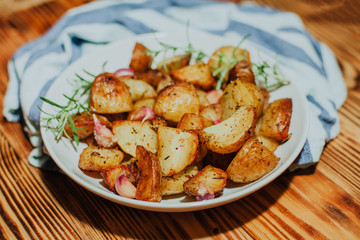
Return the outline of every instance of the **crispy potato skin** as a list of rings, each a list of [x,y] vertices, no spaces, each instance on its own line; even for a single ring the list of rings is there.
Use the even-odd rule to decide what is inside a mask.
[[[136,42],[135,46],[134,46],[132,58],[129,67],[132,69],[136,72],[144,72],[150,69],[151,65],[153,60],[151,56],[147,54],[149,51],[143,44]]]
[[[198,114],[194,113],[185,113],[182,117],[177,126],[177,128],[184,130],[195,130],[202,129],[206,127],[213,125],[213,122],[210,120],[203,117]]]
[[[280,99],[276,100],[269,104],[265,110],[263,115],[259,121],[259,128],[257,131],[259,135],[263,135],[275,139],[281,143],[289,139],[290,135],[288,133],[290,125],[292,113],[292,99],[288,98],[283,98],[285,99]]]
[[[199,61],[194,64],[179,69],[172,72],[171,75],[175,80],[184,82],[188,82],[193,84],[205,90],[209,90],[214,84],[214,79],[211,74],[211,72],[208,66],[204,62],[200,61]]]
[[[248,82],[244,82],[237,79],[228,84],[224,90],[224,94],[221,98],[220,102],[223,111],[222,116],[222,120],[224,120],[231,116],[238,108],[245,105],[249,105],[255,108],[256,112],[257,118],[261,115],[263,108],[263,96],[259,88],[258,88],[253,84]]]
[[[84,149],[80,155],[80,157],[78,165],[80,169],[88,171],[104,171],[104,170],[112,168],[119,165],[123,159],[125,154],[121,151],[117,149],[109,149],[93,146],[88,146],[88,147]]]
[[[161,189],[161,182],[162,178],[161,173],[160,163],[155,154],[154,154],[147,150],[142,146],[137,146],[136,151],[136,157],[138,160],[138,180],[136,194],[136,199],[139,200],[154,202],[160,202],[162,198]]]
[[[167,87],[161,91],[156,99],[154,106],[154,110],[157,115],[165,119],[176,123],[180,121],[181,117],[186,113],[199,113],[200,107],[199,97],[198,96],[195,89],[192,85],[185,83],[179,83]]]
[[[228,177],[233,181],[239,183],[246,183],[254,181],[262,177],[276,167],[277,163],[278,165],[279,158],[275,156],[275,154],[269,150],[263,145],[255,138],[251,138],[246,142],[242,148],[231,162],[227,170]]]
[[[170,57],[165,59],[165,63],[164,61],[160,62],[157,66],[157,69],[161,71],[164,74],[172,73],[174,71],[189,65],[192,55],[190,52],[189,54],[175,55],[177,56]],[[165,64],[165,68],[164,66]]]
[[[255,124],[256,119],[255,118],[256,114],[254,108],[250,106],[243,106],[238,109],[231,117],[220,123],[204,129],[199,131],[201,142],[205,143],[208,149],[214,152],[224,154],[235,152],[239,150],[245,142],[248,139],[252,136]]]
[[[146,83],[150,84],[155,88],[158,84],[161,81],[165,79],[170,79],[169,75],[165,74],[163,74],[158,70],[154,69],[150,69],[144,72],[135,72],[134,75],[134,79],[145,81]]]
[[[132,99],[128,87],[123,83],[119,77],[111,73],[100,73],[95,79],[92,85],[90,92],[90,100],[89,105],[92,112],[103,114],[110,114],[126,112],[131,111],[133,107]]]
[[[203,182],[210,187],[213,192],[214,192],[216,196],[220,195],[225,187],[227,179],[227,173],[224,171],[218,168],[216,168],[208,164],[205,168],[200,171],[194,176],[184,183],[184,189],[185,193],[191,196],[197,196],[198,194],[198,187],[200,182]]]
[[[241,60],[230,70],[229,75],[229,81],[232,81],[236,79],[254,84],[255,84],[255,76],[251,68],[251,64],[246,60]]]

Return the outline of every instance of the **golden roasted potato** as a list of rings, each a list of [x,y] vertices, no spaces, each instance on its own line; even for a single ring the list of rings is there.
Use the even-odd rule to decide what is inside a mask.
[[[257,134],[269,137],[274,138],[281,143],[289,139],[292,134],[288,134],[292,113],[292,99],[288,98],[280,99],[271,102],[265,110],[262,117],[259,120],[259,126],[256,130]]]
[[[192,55],[191,53],[187,53],[189,54],[185,54],[173,56],[165,59],[165,60],[158,63],[157,68],[159,70],[163,73],[166,74],[170,73],[176,70],[184,67],[188,65],[189,65]]]
[[[143,72],[134,72],[134,79],[139,80],[145,81],[147,83],[151,85],[155,88],[158,84],[161,81],[165,79],[170,79],[170,77],[168,74],[164,74],[159,71],[160,70],[152,69],[148,69],[147,71]]]
[[[263,110],[261,111],[264,111],[268,105],[270,97],[270,93],[267,89],[263,88],[260,88],[260,90],[263,96]]]
[[[278,165],[279,158],[272,152],[263,145],[255,138],[251,138],[246,142],[242,148],[231,162],[227,170],[228,177],[233,181],[239,183],[246,183],[254,181],[262,177],[276,167],[277,163]]]
[[[194,176],[184,183],[184,192],[191,196],[199,196],[200,192],[199,191],[199,185],[202,184],[207,186],[211,190],[214,195],[214,197],[220,195],[225,187],[227,179],[227,173],[224,171],[218,168],[216,168],[208,164],[205,168],[200,171]]]
[[[208,62],[208,66],[209,66],[212,73],[217,69],[224,66],[224,64],[225,64],[231,60],[237,59],[235,61],[237,62],[244,59],[249,63],[251,63],[250,56],[249,52],[243,49],[234,47],[235,46],[223,46],[218,49],[213,53]],[[225,81],[227,81],[228,77],[228,72],[225,76]]]
[[[147,99],[142,99],[135,102],[134,105],[134,110],[133,110],[134,112],[144,106],[147,106],[153,109],[153,107],[155,102],[155,98],[145,98]]]
[[[224,154],[235,152],[239,150],[248,138],[252,135],[256,119],[255,118],[256,114],[254,108],[250,106],[242,106],[229,118],[217,124],[201,130],[199,130],[201,141],[205,143],[208,149],[214,152]]]
[[[124,152],[134,157],[136,156],[136,146],[139,145],[143,146],[151,152],[156,153],[158,148],[157,137],[157,133],[152,129],[151,125],[147,122],[142,123],[139,121],[131,121],[125,120],[123,121],[118,121],[114,122],[112,130],[117,140],[118,144]]]
[[[136,192],[136,199],[139,200],[154,202],[160,202],[162,197],[161,193],[162,189],[161,179],[162,180],[160,164],[158,159],[157,159],[156,155],[146,149],[145,147],[138,145],[136,148],[136,157],[138,160],[138,180]]]
[[[167,78],[160,80],[156,86],[157,86],[156,88],[156,92],[159,93],[164,89],[167,87],[175,84],[175,81],[169,77],[170,78]]]
[[[165,176],[170,176],[180,172],[184,169],[189,165],[193,163],[198,152],[199,146],[199,140],[197,132],[192,130],[186,131],[170,127],[160,126],[158,129],[158,143],[159,147],[158,154],[158,158],[160,162],[162,175]]]
[[[276,139],[268,137],[261,135],[255,135],[256,139],[263,145],[271,151],[274,152],[280,144]]]
[[[89,99],[90,110],[95,113],[106,114],[110,114],[126,112],[131,111],[133,107],[132,99],[130,94],[129,89],[123,81],[119,77],[114,74],[110,73],[100,73],[95,79],[92,85],[90,92],[90,101]]]
[[[134,46],[132,58],[130,63],[129,66],[132,69],[136,72],[144,72],[150,69],[153,60],[151,56],[147,53],[149,53],[149,49],[146,48],[143,44],[136,42],[135,46]]]
[[[163,177],[162,180],[162,195],[169,195],[176,194],[184,192],[184,186],[183,188],[184,183],[197,173],[199,171],[197,165],[191,165],[187,167],[182,171],[178,173],[168,177]]]
[[[256,109],[256,118],[260,117],[263,109],[263,96],[259,88],[257,88],[253,83],[243,82],[237,79],[228,84],[224,90],[224,93],[221,98],[220,103],[222,107],[223,112],[222,113],[222,120],[224,120],[231,116],[239,107],[246,105],[250,105]]]
[[[128,78],[122,78],[122,81],[128,86],[131,97],[134,103],[135,102],[139,100],[151,98],[155,98],[157,95],[157,94],[154,88],[149,84],[144,81],[140,80],[136,80]]]
[[[115,191],[115,182],[117,177],[121,174],[125,174],[125,175],[129,180],[132,184],[136,185],[137,175],[137,165],[133,162],[131,163],[126,163],[128,164],[122,163],[115,167],[106,170],[101,172],[101,174],[103,177],[104,183],[108,186],[110,190]]]
[[[180,121],[181,117],[186,113],[199,113],[200,105],[199,98],[196,92],[195,87],[190,84],[186,83],[177,83],[167,87],[161,91],[156,99],[154,106],[154,110],[156,114],[166,120],[171,121],[176,123]]]
[[[123,159],[125,154],[121,151],[117,149],[109,149],[93,146],[89,146],[84,149],[80,155],[80,157],[78,165],[80,169],[88,171],[104,171],[104,170],[112,168],[119,165]]]
[[[210,103],[207,97],[207,93],[204,91],[200,89],[196,89],[197,94],[199,98],[200,106],[200,110],[209,105],[210,105]]]
[[[73,121],[76,128],[77,128],[76,131],[77,135],[80,140],[85,139],[94,133],[94,123],[93,118],[91,114],[84,112],[80,112],[82,113],[77,113],[73,115],[72,116]],[[105,125],[109,127],[111,126],[111,122],[105,117],[100,115],[96,115],[101,124]],[[67,123],[64,129],[67,135],[73,138],[73,134],[71,126]]]
[[[185,113],[182,117],[177,126],[177,128],[184,130],[196,130],[205,128],[210,126],[214,123],[210,120],[203,117],[198,114],[194,113]]]
[[[246,60],[241,60],[230,70],[229,75],[229,81],[232,81],[238,79],[242,81],[248,82],[253,84],[257,84],[255,82],[255,76],[251,68],[251,63],[250,63]]]
[[[214,79],[212,76],[208,65],[201,61],[199,61],[194,64],[179,69],[172,72],[171,75],[175,80],[183,82],[188,82],[205,90],[209,90],[214,84]]]
[[[220,104],[212,104],[207,106],[200,111],[199,115],[207,119],[212,121],[213,123],[217,122],[221,119],[222,113],[222,108]]]

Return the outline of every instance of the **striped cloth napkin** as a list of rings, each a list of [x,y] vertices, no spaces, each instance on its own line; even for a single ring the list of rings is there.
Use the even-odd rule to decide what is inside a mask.
[[[34,166],[49,169],[57,169],[50,157],[43,153],[43,145],[39,129],[40,113],[38,106],[43,105],[39,97],[45,95],[49,87],[60,73],[73,62],[84,54],[91,52],[108,43],[126,38],[134,35],[158,31],[168,32],[177,29],[183,30],[189,21],[192,29],[204,31],[217,35],[240,38],[251,33],[250,41],[269,52],[285,58],[294,65],[290,66],[303,75],[303,81],[296,83],[303,89],[308,101],[310,112],[310,126],[307,139],[302,151],[288,170],[307,167],[319,161],[320,156],[325,144],[339,134],[339,121],[337,111],[343,103],[346,97],[346,88],[339,67],[333,54],[326,45],[315,40],[305,29],[302,22],[297,15],[249,3],[238,5],[231,3],[200,0],[131,0],[126,1],[96,1],[68,11],[44,36],[23,46],[13,55],[8,65],[9,83],[4,102],[3,114],[8,121],[18,121],[23,117],[25,124],[25,129],[34,148],[29,157],[30,163]]]

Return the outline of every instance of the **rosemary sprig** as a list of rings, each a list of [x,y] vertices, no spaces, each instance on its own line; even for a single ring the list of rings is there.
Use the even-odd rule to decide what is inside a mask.
[[[49,117],[44,117],[43,119],[46,123],[45,127],[54,131],[56,135],[55,138],[58,142],[63,135],[70,139],[75,141],[78,146],[79,142],[77,132],[77,128],[73,120],[72,115],[77,112],[89,112],[88,99],[84,105],[81,101],[81,98],[88,93],[92,85],[92,81],[89,81],[77,74],[75,74],[77,78],[76,79],[80,86],[76,88],[72,96],[62,95],[69,101],[64,105],[60,105],[49,99],[44,97],[40,97],[44,102],[53,106],[60,110],[54,114],[46,112],[41,108],[39,107],[40,111],[47,115]],[[68,123],[73,133],[73,138],[66,133],[65,127]],[[57,120],[57,124],[53,129],[50,124],[53,120]],[[83,69],[84,72],[92,77],[96,76]]]

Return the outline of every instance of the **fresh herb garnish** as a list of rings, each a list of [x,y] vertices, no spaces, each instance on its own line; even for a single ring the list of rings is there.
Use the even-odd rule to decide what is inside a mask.
[[[75,90],[72,96],[63,95],[68,101],[66,105],[60,105],[54,102],[49,99],[44,97],[40,97],[40,99],[49,104],[59,109],[57,113],[53,114],[45,112],[44,110],[39,107],[40,111],[49,116],[42,119],[42,120],[46,121],[45,127],[52,130],[56,131],[56,138],[57,142],[63,135],[79,144],[78,136],[76,130],[78,129],[75,125],[72,116],[75,113],[85,112],[89,113],[88,99],[84,105],[81,101],[81,98],[88,93],[92,85],[92,81],[89,81],[77,74],[75,74],[77,78],[76,81],[79,85]],[[73,134],[73,138],[66,133],[65,128],[67,124],[70,126]],[[57,120],[57,124],[53,129],[50,125],[50,121]],[[92,77],[96,76],[83,69],[84,72]]]

